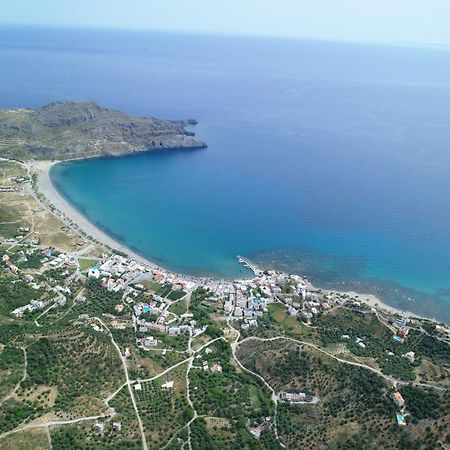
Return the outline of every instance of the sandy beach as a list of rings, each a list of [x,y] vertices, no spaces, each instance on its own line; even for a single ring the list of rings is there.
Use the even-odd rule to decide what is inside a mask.
[[[379,298],[372,294],[365,294],[353,291],[325,291],[330,293],[332,292],[337,293],[342,295],[346,295],[371,307],[376,308],[381,311],[385,311],[390,314],[398,315],[410,318],[419,317],[418,315],[411,312],[394,307],[380,300]]]
[[[61,196],[54,186],[50,178],[50,168],[59,162],[41,161],[33,161],[25,164],[29,167],[31,173],[37,175],[37,188],[56,209],[63,213],[65,217],[78,225],[79,229],[105,246],[118,250],[125,253],[135,260],[146,264],[153,268],[158,268],[158,266],[112,238],[91,222],[75,208]]]
[[[37,188],[57,210],[63,213],[65,217],[78,225],[79,229],[105,246],[125,253],[135,260],[146,264],[153,268],[159,268],[159,266],[130,249],[112,238],[91,222],[74,207],[61,196],[52,183],[50,176],[50,168],[59,162],[41,161],[33,161],[25,164],[29,167],[30,172],[37,175]],[[325,292],[332,292],[347,295],[370,306],[383,310],[390,314],[401,315],[407,317],[420,317],[413,313],[396,308],[387,304],[374,295],[370,294],[364,294],[352,291],[347,292],[334,290],[329,290]],[[68,227],[71,224],[67,223]]]

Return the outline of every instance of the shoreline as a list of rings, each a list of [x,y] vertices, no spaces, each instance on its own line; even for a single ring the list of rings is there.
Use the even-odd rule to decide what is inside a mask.
[[[372,294],[363,293],[354,291],[347,291],[327,290],[324,292],[330,293],[334,293],[342,295],[346,295],[371,307],[379,310],[388,312],[390,314],[396,314],[406,318],[417,318],[435,321],[435,319],[431,319],[421,316],[410,311],[404,310],[390,305],[382,301],[376,296]]]
[[[120,251],[139,262],[144,263],[152,269],[161,270],[168,272],[175,273],[158,265],[147,258],[140,255],[131,249],[111,237],[92,222],[65,199],[57,190],[51,180],[50,173],[51,167],[63,161],[29,161],[24,163],[29,169],[31,173],[37,175],[36,188],[47,200],[51,204],[67,218],[77,224],[79,230],[96,240],[103,246]],[[329,289],[324,290],[324,292],[345,295],[356,299],[369,306],[389,313],[411,318],[416,318],[430,320],[439,323],[438,321],[387,304],[375,295],[352,291],[344,291]],[[207,279],[214,279],[217,277],[202,277],[190,276],[183,274],[176,274],[190,279],[199,281]],[[312,285],[313,289],[321,289],[316,286]],[[72,227],[68,222],[66,225]]]
[[[63,161],[49,162],[51,161],[34,161],[24,163],[30,168],[30,172],[37,175],[36,189],[47,199],[47,201],[63,214],[68,219],[76,223],[80,231],[82,231],[87,235],[98,241],[102,245],[125,253],[134,259],[149,266],[153,269],[161,269],[157,264],[138,254],[126,246],[115,240],[93,223],[85,216],[81,213],[61,195],[53,184],[50,177],[50,168]]]

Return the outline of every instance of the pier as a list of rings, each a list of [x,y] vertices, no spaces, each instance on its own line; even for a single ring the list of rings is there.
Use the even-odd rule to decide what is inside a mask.
[[[255,275],[259,275],[261,271],[257,267],[247,260],[241,256],[239,255],[237,255],[238,262],[244,265],[244,267],[245,267],[251,270]]]

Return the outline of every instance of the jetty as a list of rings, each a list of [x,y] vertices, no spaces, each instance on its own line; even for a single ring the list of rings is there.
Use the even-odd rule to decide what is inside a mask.
[[[245,267],[251,270],[255,275],[259,275],[261,272],[261,270],[257,268],[257,266],[251,263],[251,262],[239,255],[237,255],[238,262],[244,265],[244,267]]]

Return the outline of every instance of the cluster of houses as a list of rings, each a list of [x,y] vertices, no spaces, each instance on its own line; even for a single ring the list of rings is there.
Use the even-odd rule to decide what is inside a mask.
[[[16,186],[0,185],[0,193],[7,193],[18,192],[18,187]]]
[[[188,313],[178,316],[169,310],[172,301],[154,293],[147,292],[146,288],[140,283],[127,284],[126,279],[133,281],[139,276],[145,274],[145,278],[162,285],[168,285],[169,281],[178,283],[175,285],[170,284],[171,288],[178,290],[183,288],[188,289],[196,285],[177,276],[165,276],[165,272],[153,270],[142,265],[136,265],[132,260],[128,260],[120,256],[115,255],[103,263],[94,265],[89,271],[96,271],[96,275],[104,275],[102,279],[102,286],[111,291],[124,290],[123,299],[125,303],[120,303],[115,306],[115,312],[121,315],[126,303],[132,311],[133,328],[137,334],[136,343],[141,349],[148,350],[156,346],[161,342],[151,334],[157,333],[177,336],[183,333],[188,333],[195,337],[204,332],[207,327],[198,327],[195,320],[192,320],[192,313]],[[115,329],[122,329],[128,325],[119,317],[109,314],[107,316],[112,320],[110,326]],[[128,268],[133,274],[132,278],[126,277]]]
[[[77,267],[77,262],[75,258],[68,254],[64,253],[61,253],[55,257],[48,262],[48,265],[53,268],[58,268],[63,266],[76,267]]]
[[[2,257],[2,261],[3,263],[9,271],[15,274],[19,274],[20,270],[10,257],[9,255],[5,254]],[[28,261],[29,257],[33,255],[35,253],[35,249],[30,249],[26,250],[21,250],[17,252],[18,258],[16,262],[17,263],[25,262]]]
[[[31,312],[45,308],[45,306],[49,303],[39,300],[30,300],[32,301],[28,304],[24,306],[17,308],[11,312],[11,315],[17,318],[22,317],[25,312]]]
[[[189,290],[195,287],[196,283],[178,275],[167,272],[161,270],[153,269],[132,259],[116,254],[110,255],[104,254],[98,263],[89,268],[88,273],[88,278],[93,279],[102,279],[102,285],[110,291],[118,292],[122,290],[131,283],[135,282],[136,290],[144,287],[137,281],[141,278],[148,278],[162,285],[166,284],[170,284],[180,289]]]
[[[18,184],[20,184],[25,183],[30,181],[30,178],[26,177],[19,176],[15,177],[10,178],[10,180]]]
[[[145,322],[144,326],[141,324],[138,329],[139,333],[144,334],[144,336],[136,339],[136,342],[139,347],[146,349],[157,346],[159,342],[156,338],[149,334],[145,334],[155,332],[172,336],[177,336],[183,333],[190,333],[194,337],[206,332],[207,326],[200,328],[196,327],[196,321],[192,320],[188,323],[179,324],[172,326],[168,325],[168,323],[164,323],[164,318],[159,322]]]
[[[218,363],[217,362],[210,365],[208,362],[209,361],[204,360],[203,362],[202,360],[202,365],[201,367],[204,372],[217,373],[221,373],[222,371],[222,366]],[[201,357],[199,354],[198,357]]]
[[[397,331],[393,339],[397,342],[400,343],[404,343],[409,331],[409,329],[407,326],[409,319],[402,317],[400,317],[396,319],[396,320],[393,324]]]
[[[131,259],[126,258],[120,255],[114,254],[112,256],[104,255],[99,263],[90,268],[88,275],[88,277],[97,279],[101,277],[114,277],[121,278],[125,284],[147,271],[147,267]]]
[[[285,275],[272,271],[270,272],[260,273],[254,278],[250,280],[237,280],[232,282],[216,284],[212,283],[206,285],[214,294],[216,298],[223,301],[223,309],[225,314],[236,320],[240,320],[243,329],[258,325],[257,321],[268,309],[268,304],[276,300],[276,295],[282,292],[279,284],[285,279]]]
[[[312,292],[309,283],[303,278],[297,275],[291,275],[274,271],[258,272],[256,277],[250,280],[240,280],[228,283],[224,283],[208,286],[214,293],[216,297],[223,300],[223,309],[225,314],[236,320],[240,320],[242,329],[258,325],[258,320],[268,309],[268,304],[274,302],[281,302],[286,305],[289,314],[307,322],[331,307],[340,300],[329,295],[324,295]]]
[[[258,318],[262,317],[264,312],[267,312],[267,306],[269,301],[269,297],[263,297],[256,287],[253,281],[238,281],[232,284],[231,292],[229,292],[228,297],[225,301],[223,307],[226,314],[232,315],[233,319],[242,320],[241,327],[244,329],[258,325],[257,320]]]
[[[65,253],[56,254],[52,248],[46,248],[42,250],[35,248],[29,248],[25,250],[19,250],[17,253],[18,257],[17,262],[19,263],[28,261],[30,257],[34,255],[37,251],[41,255],[40,262],[42,264],[46,264],[51,268],[58,268],[63,266],[76,267],[77,265],[76,259],[70,255]],[[4,254],[2,258],[3,263],[14,273],[18,273],[19,269],[15,266],[9,256],[10,255]],[[31,240],[27,243],[29,247],[31,246],[38,245],[39,241],[35,240]]]
[[[31,312],[44,309],[48,305],[53,302],[55,306],[59,306],[61,307],[65,305],[67,301],[66,294],[70,294],[70,289],[67,287],[57,286],[55,287],[47,287],[47,292],[52,292],[56,294],[56,297],[52,300],[31,300],[28,304],[21,307],[17,308],[11,312],[11,315],[15,317],[22,317],[25,312]],[[38,290],[41,286],[33,282],[32,287]],[[25,279],[30,282],[32,281],[31,275],[26,275]]]
[[[53,249],[48,248],[43,250],[32,248],[30,249],[20,250],[16,253],[15,264],[9,255],[5,254],[2,256],[1,260],[6,269],[17,276],[11,283],[16,283],[27,282],[32,289],[37,290],[41,289],[45,286],[45,293],[54,293],[53,299],[48,298],[42,299],[33,299],[27,304],[17,308],[10,313],[15,317],[21,317],[26,313],[32,312],[43,309],[52,302],[57,306],[64,306],[67,300],[66,295],[71,293],[69,286],[63,286],[56,284],[53,278],[47,277],[46,281],[36,282],[30,273],[24,273],[15,265],[22,262],[25,262],[37,252],[39,252],[40,261],[42,264],[47,263],[48,267],[53,268],[60,267],[64,265],[71,266],[76,266],[76,261],[72,256],[65,254],[54,254]],[[62,277],[73,276],[73,271],[65,270],[61,275]],[[70,282],[70,277],[65,280]]]
[[[166,334],[172,336],[177,336],[183,333],[188,333],[194,337],[206,331],[207,327],[198,327],[196,321],[192,319],[192,313],[186,313],[180,316],[168,311],[171,301],[165,301],[159,296],[153,295],[151,299],[147,302],[138,302],[133,305],[133,318],[135,329],[139,336],[136,340],[137,345],[145,350],[157,346],[159,342],[151,333]],[[126,303],[133,303],[133,295],[126,296]]]
[[[25,241],[26,234],[30,233],[30,229],[27,227],[20,227],[17,231],[17,235],[12,238],[6,238],[0,235],[0,244],[7,244],[15,246],[19,243],[23,245],[24,244],[30,247],[34,247],[38,246],[40,242],[38,238],[29,239]],[[26,233],[24,234],[21,233]]]
[[[17,274],[19,271],[18,267],[15,265],[8,255],[6,255],[6,254],[2,256],[2,261],[4,264],[12,273]]]

